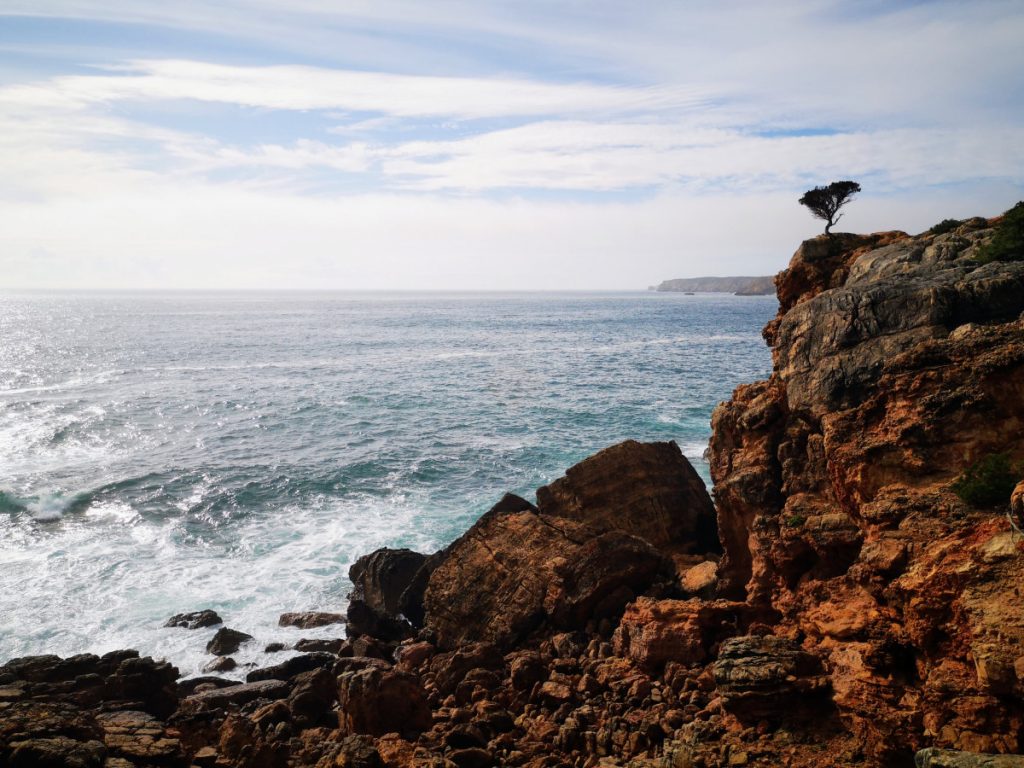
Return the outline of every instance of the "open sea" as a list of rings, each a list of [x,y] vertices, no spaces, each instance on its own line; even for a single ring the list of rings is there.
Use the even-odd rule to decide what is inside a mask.
[[[25,654],[99,652],[128,647],[171,661],[190,676],[212,658],[203,649],[213,630],[164,629],[161,624],[173,613],[213,607],[229,625],[257,638],[234,657],[240,662],[273,663],[284,658],[261,653],[267,642],[344,635],[340,625],[307,632],[276,626],[279,613],[296,610],[345,611],[350,563],[382,545],[432,551],[456,537],[508,490],[533,500],[533,492],[582,458],[623,439],[676,440],[704,478],[710,411],[738,385],[767,376],[771,358],[759,332],[777,309],[775,297],[630,293],[0,293],[0,661]]]

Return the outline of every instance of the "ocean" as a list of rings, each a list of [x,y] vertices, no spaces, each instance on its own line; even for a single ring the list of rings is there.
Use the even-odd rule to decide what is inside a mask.
[[[213,630],[168,629],[161,626],[171,614],[213,607],[229,625],[257,638],[234,657],[244,665],[273,663],[261,650],[268,642],[343,635],[340,625],[305,631],[276,626],[282,611],[345,610],[350,563],[381,545],[433,551],[459,535],[508,490],[532,500],[534,491],[583,458],[622,439],[675,440],[708,482],[704,453],[712,409],[738,385],[766,377],[771,359],[759,332],[778,308],[774,297],[655,293],[195,293],[0,293],[0,661],[29,654],[100,652],[129,647],[174,662],[185,675],[196,674],[211,658],[203,649]]]

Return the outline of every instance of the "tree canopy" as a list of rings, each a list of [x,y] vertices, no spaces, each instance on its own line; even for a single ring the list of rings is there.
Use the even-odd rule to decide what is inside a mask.
[[[857,182],[845,180],[833,182],[826,186],[816,187],[808,191],[800,198],[799,203],[807,207],[813,215],[826,221],[825,234],[829,234],[831,227],[838,222],[842,215],[838,213],[841,208],[852,199],[855,194],[861,191],[861,186]]]

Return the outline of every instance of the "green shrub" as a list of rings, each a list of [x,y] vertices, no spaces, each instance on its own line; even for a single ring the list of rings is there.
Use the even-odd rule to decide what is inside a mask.
[[[1024,201],[1020,201],[1006,212],[1001,223],[997,227],[992,239],[986,245],[979,249],[976,260],[983,264],[995,261],[1019,261],[1024,260]]]
[[[797,513],[786,518],[785,523],[786,526],[791,528],[802,527],[807,519],[805,515]]]
[[[961,220],[951,219],[945,219],[929,229],[929,234],[936,235],[944,234],[953,230],[961,224]]]
[[[996,453],[988,456],[973,464],[951,485],[951,489],[965,502],[972,506],[986,508],[1007,504],[1021,474],[1020,468],[1013,467],[1008,453]]]

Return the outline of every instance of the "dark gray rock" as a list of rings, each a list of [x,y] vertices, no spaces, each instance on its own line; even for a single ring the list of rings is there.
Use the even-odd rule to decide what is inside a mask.
[[[168,619],[163,627],[178,627],[193,630],[217,625],[222,623],[222,620],[217,613],[209,609],[205,609],[200,611],[194,612],[177,614]]]
[[[206,646],[206,651],[218,656],[225,656],[234,653],[238,650],[242,643],[252,640],[252,636],[242,632],[225,627],[221,627]]]
[[[289,680],[301,673],[323,668],[330,668],[338,661],[337,656],[331,653],[317,652],[298,655],[285,660],[279,664],[254,670],[247,674],[246,681],[250,683],[265,680]]]

